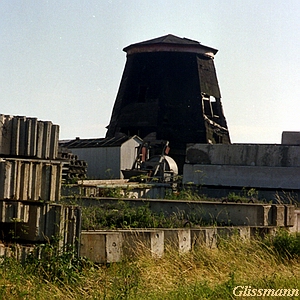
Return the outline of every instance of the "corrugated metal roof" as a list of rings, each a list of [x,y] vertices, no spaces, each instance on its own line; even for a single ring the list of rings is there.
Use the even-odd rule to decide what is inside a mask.
[[[136,138],[140,140],[142,142],[140,138],[136,136],[132,137],[128,137],[127,135],[120,135],[122,136],[117,136],[109,138],[99,138],[83,139],[77,138],[73,140],[61,141],[59,141],[59,145],[62,147],[71,148],[83,148],[102,147],[115,147],[120,146],[125,142],[132,138]]]

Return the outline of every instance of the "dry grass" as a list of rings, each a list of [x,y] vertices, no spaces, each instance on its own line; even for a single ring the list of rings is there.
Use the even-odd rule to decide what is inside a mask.
[[[197,282],[207,283],[213,290],[216,286],[229,281],[233,273],[236,280],[242,283],[251,284],[255,282],[259,279],[263,279],[269,276],[275,276],[285,278],[300,278],[300,261],[296,260],[287,262],[279,262],[275,255],[266,250],[259,241],[243,241],[234,239],[229,242],[225,242],[216,249],[209,249],[205,247],[200,247],[191,252],[179,255],[174,249],[169,249],[164,257],[159,260],[152,259],[147,256],[140,256],[136,264],[140,271],[142,280],[146,289],[155,291],[168,290],[174,290],[180,284],[192,285]]]
[[[11,262],[5,266],[1,265],[0,270],[0,299],[141,299],[145,300],[152,299],[233,299],[232,290],[235,285],[249,285],[259,288],[300,288],[300,259],[282,259],[270,248],[260,241],[242,241],[236,237],[228,241],[221,242],[217,250],[204,247],[199,247],[188,253],[180,254],[173,248],[168,248],[163,258],[154,258],[148,253],[141,250],[137,258],[129,261],[107,265],[89,265],[82,269],[75,282],[71,283],[60,280],[53,282],[47,281],[33,271]]]

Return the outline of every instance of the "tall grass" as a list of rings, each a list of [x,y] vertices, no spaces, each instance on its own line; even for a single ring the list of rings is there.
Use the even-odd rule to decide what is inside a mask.
[[[2,259],[0,266],[0,299],[144,299],[234,299],[233,288],[238,285],[247,285],[253,288],[289,288],[300,289],[300,249],[295,245],[293,255],[287,255],[290,251],[284,252],[277,242],[283,240],[282,244],[289,245],[291,241],[296,245],[299,237],[290,235],[288,243],[286,236],[279,236],[265,241],[257,240],[243,241],[236,237],[229,240],[221,240],[216,250],[200,246],[185,254],[180,254],[172,248],[166,249],[165,255],[160,259],[151,257],[148,253],[143,253],[141,249],[137,258],[117,263],[98,265],[90,263],[83,259],[76,259],[72,253],[54,254],[37,261],[33,259],[29,260],[22,265],[12,258]],[[50,253],[54,253],[51,249]]]

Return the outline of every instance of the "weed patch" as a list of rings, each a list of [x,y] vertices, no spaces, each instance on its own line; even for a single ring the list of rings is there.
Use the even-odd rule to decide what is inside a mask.
[[[148,204],[146,204],[139,206],[131,206],[124,201],[121,200],[116,203],[110,204],[106,203],[98,206],[94,206],[82,207],[82,229],[85,230],[110,229],[115,229],[120,228],[124,229],[135,228],[169,228],[182,227],[194,225],[203,225],[201,218],[197,217],[196,213],[187,215],[179,211],[170,215],[165,215],[163,212],[159,213],[152,212]]]
[[[278,258],[281,259],[287,259],[289,260],[300,257],[300,234],[298,233],[291,233],[286,230],[282,229],[277,232],[275,236],[271,236],[267,238],[264,242],[269,248],[270,249],[276,253]]]

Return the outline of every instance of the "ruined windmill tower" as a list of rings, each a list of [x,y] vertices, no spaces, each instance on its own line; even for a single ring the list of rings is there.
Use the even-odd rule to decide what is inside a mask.
[[[179,38],[171,34],[139,43],[133,44],[123,49],[127,54],[127,60],[113,110],[106,137],[112,137],[120,133],[124,133],[130,136],[137,135],[145,140],[169,140],[171,149],[170,154],[181,168],[184,162],[186,143],[230,143],[230,139],[226,121],[221,104],[221,96],[213,60],[218,50],[203,45],[196,41],[184,38]]]

